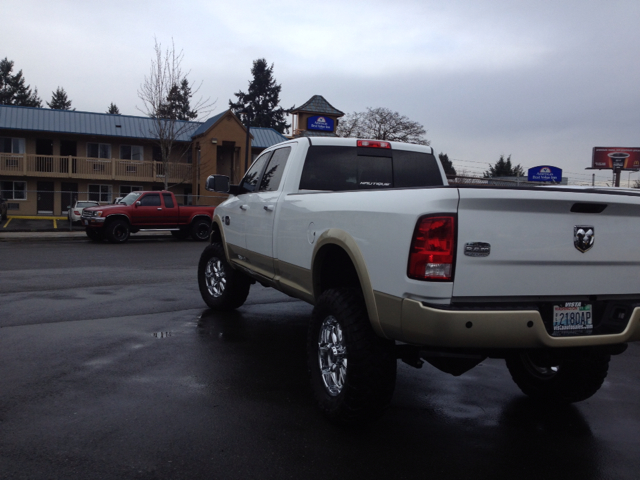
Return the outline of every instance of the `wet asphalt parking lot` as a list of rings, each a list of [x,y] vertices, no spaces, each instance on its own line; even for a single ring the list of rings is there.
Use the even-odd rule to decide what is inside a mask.
[[[524,397],[512,382],[502,360],[489,360],[457,379],[426,364],[420,371],[400,363],[393,405],[383,418],[366,428],[344,429],[330,424],[316,411],[307,388],[305,360],[306,323],[312,307],[271,290],[255,285],[246,304],[236,312],[215,314],[207,309],[197,290],[196,265],[204,243],[174,241],[169,237],[135,238],[125,245],[96,244],[84,239],[0,242],[0,479],[244,479],[248,478],[341,479],[381,478],[470,479],[640,479],[640,345],[632,343],[626,353],[612,359],[608,378],[600,391],[588,401],[564,408],[540,407]]]

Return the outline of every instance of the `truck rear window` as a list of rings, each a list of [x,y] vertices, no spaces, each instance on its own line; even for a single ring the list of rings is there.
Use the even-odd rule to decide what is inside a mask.
[[[384,152],[372,152],[370,156],[361,148],[338,146],[311,146],[308,151],[300,182],[299,189],[337,191],[371,189],[405,188],[437,186],[444,185],[435,157],[431,154],[401,150],[388,150]]]

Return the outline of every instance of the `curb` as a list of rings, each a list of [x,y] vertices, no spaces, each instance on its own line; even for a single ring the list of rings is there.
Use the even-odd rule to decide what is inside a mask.
[[[67,232],[51,231],[30,231],[28,232],[0,232],[0,242],[7,242],[28,240],[31,241],[52,241],[75,240],[85,240],[91,242],[84,231]],[[153,232],[149,231],[131,235],[130,240],[150,238],[165,237],[174,240],[170,233],[165,231]]]

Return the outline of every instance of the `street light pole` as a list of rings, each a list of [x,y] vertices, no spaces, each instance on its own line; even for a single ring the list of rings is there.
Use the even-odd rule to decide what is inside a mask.
[[[246,107],[239,113],[243,113],[245,115],[246,125],[246,132],[245,155],[245,168],[244,170],[245,174],[248,169],[249,145],[250,132],[251,112],[251,107]]]

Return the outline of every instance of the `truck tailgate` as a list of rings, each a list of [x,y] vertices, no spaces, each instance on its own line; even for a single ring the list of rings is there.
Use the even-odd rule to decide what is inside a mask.
[[[457,254],[453,293],[454,298],[469,297],[517,297],[528,296],[563,297],[591,295],[640,294],[640,196],[574,191],[570,189],[541,188],[533,190],[460,188],[459,195]],[[593,232],[593,243],[575,240],[576,233],[581,228],[584,233]]]

